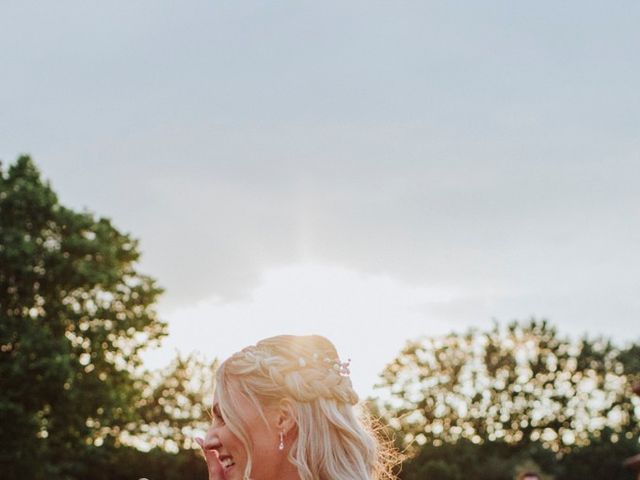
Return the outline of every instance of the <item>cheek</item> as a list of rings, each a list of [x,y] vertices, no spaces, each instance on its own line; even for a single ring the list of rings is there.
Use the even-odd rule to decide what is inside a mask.
[[[254,431],[252,438],[253,450],[252,457],[253,463],[252,472],[252,476],[259,480],[266,478],[273,478],[272,475],[280,460],[281,454],[277,447],[277,440],[278,436],[272,432],[264,431]]]
[[[218,433],[221,444],[221,452],[224,454],[228,454],[232,456],[236,464],[244,466],[246,464],[247,456],[244,446],[240,439],[233,434],[229,428],[225,426]]]

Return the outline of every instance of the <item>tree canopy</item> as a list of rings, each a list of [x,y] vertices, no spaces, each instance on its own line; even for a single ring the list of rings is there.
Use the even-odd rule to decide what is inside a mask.
[[[138,404],[138,425],[129,429],[136,432],[135,439],[150,447],[155,447],[171,452],[194,448],[200,450],[194,440],[196,433],[205,431],[211,419],[208,409],[212,405],[214,372],[217,366],[217,360],[209,363],[196,354],[182,355],[178,354],[168,366],[160,371],[148,372],[141,378],[143,392]]]
[[[87,477],[80,460],[88,450],[105,442],[116,441],[128,423],[136,420],[135,410],[141,395],[134,373],[140,366],[140,350],[160,341],[166,332],[166,324],[158,319],[154,305],[162,290],[152,278],[138,271],[139,243],[128,234],[120,232],[107,218],[97,218],[89,212],[77,212],[61,205],[55,193],[28,156],[22,156],[6,170],[0,166],[0,444],[0,468],[4,478],[57,479]]]
[[[533,320],[527,323],[513,323],[505,327],[497,326],[486,332],[471,331],[465,334],[453,334],[436,338],[425,338],[409,342],[399,355],[385,369],[381,377],[378,408],[391,427],[397,432],[403,446],[412,448],[426,444],[437,446],[463,439],[476,443],[487,441],[503,441],[507,443],[540,442],[545,447],[557,452],[567,451],[574,446],[586,445],[606,429],[612,432],[612,438],[637,438],[640,431],[640,403],[631,392],[640,372],[640,345],[635,344],[622,348],[602,339],[572,341],[561,337],[548,322]]]
[[[635,474],[623,466],[622,460],[638,452],[638,439],[622,437],[613,442],[612,432],[605,429],[598,438],[593,438],[590,444],[574,448],[569,452],[559,456],[549,449],[544,448],[540,442],[511,444],[503,441],[492,441],[476,444],[469,440],[461,439],[453,443],[445,443],[441,445],[425,444],[403,466],[400,478],[404,480],[513,480],[520,474],[526,472],[537,472],[542,480],[635,480]]]

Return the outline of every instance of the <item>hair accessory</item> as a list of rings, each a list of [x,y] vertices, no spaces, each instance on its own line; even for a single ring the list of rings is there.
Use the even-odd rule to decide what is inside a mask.
[[[349,358],[346,362],[342,362],[337,358],[323,357],[322,362],[327,366],[330,371],[334,371],[342,376],[346,376],[350,375],[350,368],[351,359]],[[297,363],[299,368],[304,368],[311,364],[319,367],[318,363],[319,357],[318,353],[313,353],[310,358],[306,358],[301,356],[297,358]]]
[[[350,374],[350,370],[349,368],[351,361],[350,357],[346,362],[338,362],[337,364],[339,367],[339,371],[340,375],[344,376],[348,376]]]
[[[278,448],[280,451],[284,450],[284,435],[282,431],[281,430],[279,434],[280,436],[280,442],[278,446]]]
[[[341,362],[338,360],[333,360],[327,357],[325,357],[323,361],[326,363],[331,364],[331,368],[342,376],[346,376],[350,375],[350,370],[349,368],[351,361],[350,357],[346,362]]]

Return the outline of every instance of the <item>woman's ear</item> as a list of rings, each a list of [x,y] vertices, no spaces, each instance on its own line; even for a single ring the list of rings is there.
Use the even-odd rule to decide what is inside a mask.
[[[276,413],[276,428],[280,431],[287,435],[296,428],[297,425],[294,413],[294,407],[292,401],[289,399],[283,399],[279,401],[278,406]]]

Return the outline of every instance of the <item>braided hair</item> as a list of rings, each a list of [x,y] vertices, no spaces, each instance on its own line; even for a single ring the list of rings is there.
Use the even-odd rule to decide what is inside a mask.
[[[297,430],[297,434],[289,454],[289,461],[295,465],[302,480],[376,480],[393,478],[390,469],[397,460],[385,442],[380,442],[364,410],[358,408],[358,396],[354,390],[349,376],[348,363],[341,362],[334,346],[327,338],[316,335],[304,336],[283,335],[265,339],[236,353],[222,363],[216,374],[216,393],[223,416],[247,450],[248,459],[245,476],[251,472],[251,450],[246,429],[234,408],[234,397],[239,394],[251,401],[264,420],[263,406],[288,398],[293,406]]]

